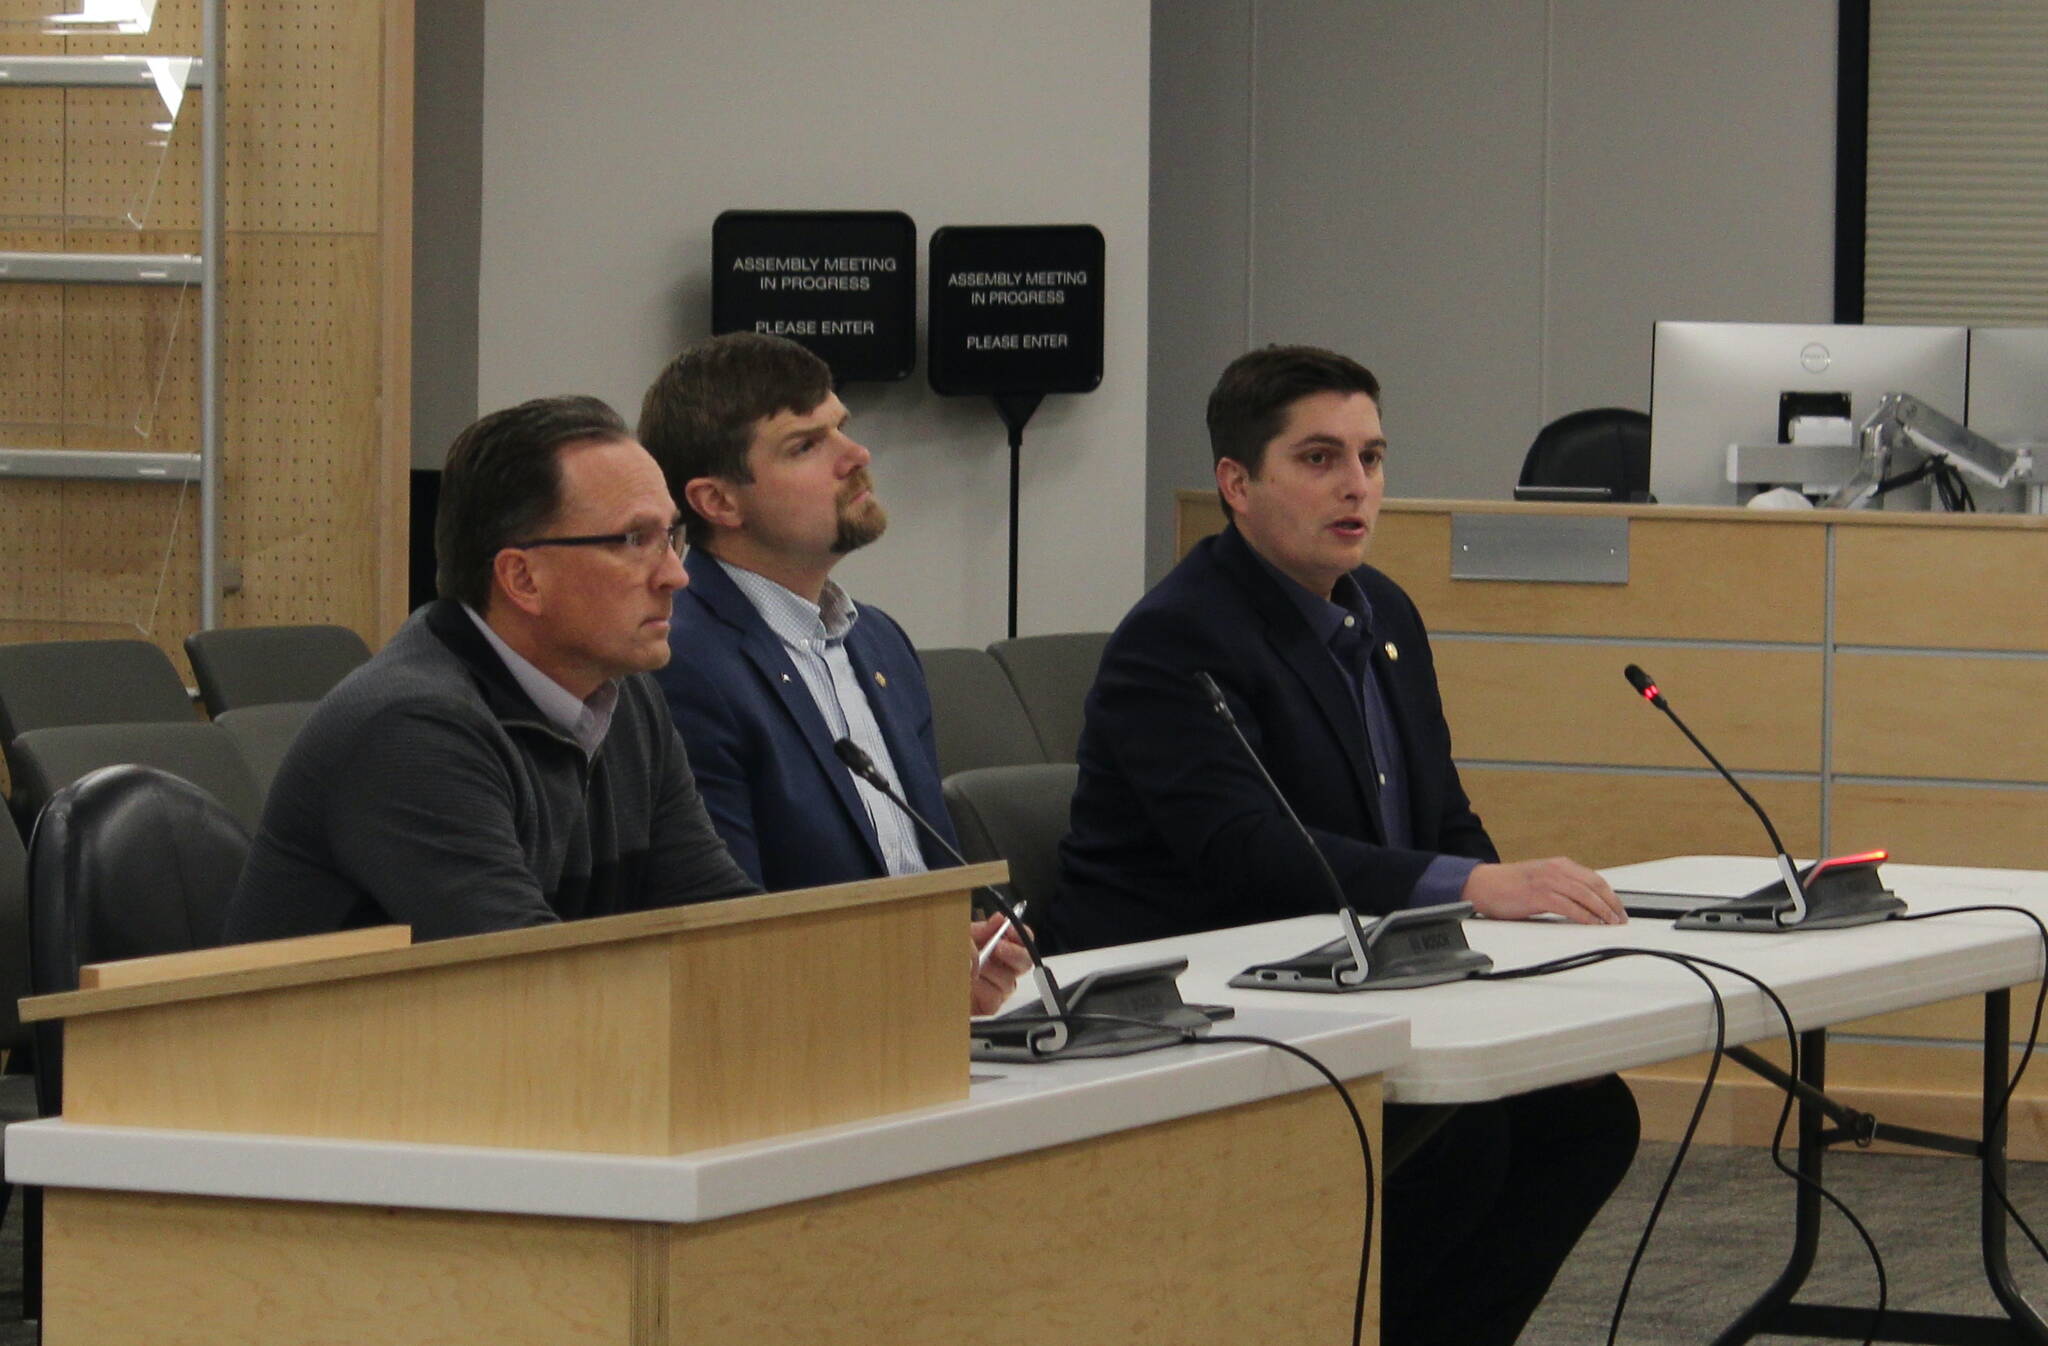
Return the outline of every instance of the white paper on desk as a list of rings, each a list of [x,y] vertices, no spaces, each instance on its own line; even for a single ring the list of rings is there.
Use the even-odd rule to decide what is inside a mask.
[[[1726,854],[1683,854],[1664,860],[1649,860],[1641,865],[1624,865],[1606,872],[1610,884],[1623,893],[1658,893],[1680,897],[1741,897],[1778,878],[1778,861],[1768,856],[1730,856]]]

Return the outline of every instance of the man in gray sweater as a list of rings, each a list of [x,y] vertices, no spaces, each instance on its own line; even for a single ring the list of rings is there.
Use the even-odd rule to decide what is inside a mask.
[[[412,615],[386,648],[327,695],[290,749],[272,785],[260,829],[226,919],[228,943],[277,938],[387,922],[408,924],[420,940],[479,933],[758,892],[710,825],[661,691],[647,674],[668,661],[671,599],[688,581],[677,552],[682,525],[659,468],[609,407],[590,397],[537,399],[481,418],[455,440],[444,469],[435,534],[440,598]],[[1008,946],[972,979],[978,1012],[1002,1003],[1027,960]]]
[[[291,748],[271,788],[258,837],[227,916],[228,941],[259,940],[389,921],[412,925],[418,939],[468,934],[756,892],[709,826],[660,692],[644,674],[665,662],[671,597],[687,581],[674,548],[678,517],[659,470],[610,408],[592,398],[544,398],[484,417],[462,433],[448,454],[435,533],[440,599],[415,612],[385,649],[328,695]]]

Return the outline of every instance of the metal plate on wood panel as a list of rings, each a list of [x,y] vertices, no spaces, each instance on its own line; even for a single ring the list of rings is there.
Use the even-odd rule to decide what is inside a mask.
[[[1450,567],[1452,579],[1568,583],[1627,584],[1629,576],[1629,518],[1570,515],[1453,514]]]

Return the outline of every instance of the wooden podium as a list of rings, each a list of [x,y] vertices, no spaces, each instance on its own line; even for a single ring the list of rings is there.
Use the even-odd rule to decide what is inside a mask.
[[[9,1170],[47,1184],[43,1339],[54,1346],[100,1343],[603,1342],[630,1346],[727,1341],[994,1342],[1042,1339],[1223,1342],[1266,1333],[1334,1340],[1348,1332],[1350,1259],[1331,1232],[1357,1226],[1360,1171],[1340,1109],[1296,1082],[1226,1108],[1032,1149],[967,1103],[967,892],[1006,876],[999,864],[415,945],[396,927],[88,968],[80,991],[24,1001],[25,1020],[65,1019],[65,1116],[8,1132]],[[1077,1106],[1046,1094],[1051,1070],[1024,1069],[1015,1131]],[[1229,1248],[1230,1275],[1189,1249]]]

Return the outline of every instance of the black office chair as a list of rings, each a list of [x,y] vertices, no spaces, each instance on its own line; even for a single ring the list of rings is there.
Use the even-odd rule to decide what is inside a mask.
[[[1608,490],[1615,501],[1646,501],[1650,499],[1650,417],[1644,413],[1616,406],[1578,411],[1556,419],[1539,432],[1525,456],[1518,485],[1529,487],[1590,487]]]
[[[247,766],[260,795],[265,797],[286,752],[317,706],[318,702],[281,702],[273,704],[247,706],[223,712],[213,721],[229,738]]]
[[[941,776],[983,767],[1041,763],[1046,760],[1034,728],[1010,680],[990,652],[978,649],[946,648],[918,651],[932,702],[938,760]]]
[[[304,625],[212,629],[193,633],[184,642],[207,713],[215,718],[230,710],[282,702],[317,701],[350,672],[370,658],[370,651],[363,638],[350,628],[332,625]]]
[[[18,999],[32,993],[29,973],[26,850],[16,829],[0,822],[0,1047],[7,1055],[7,1073],[0,1076],[0,1124],[36,1117],[37,1113],[31,1073],[31,1038],[18,1013]],[[12,1184],[0,1182],[0,1220],[4,1220],[13,1192]]]
[[[1009,899],[1031,903],[1026,919],[1036,931],[1043,931],[1057,889],[1059,869],[1058,848],[1069,828],[1070,808],[1079,768],[1071,762],[976,768],[946,777],[943,783],[944,797],[964,853],[970,861],[1007,860],[1010,866]]]
[[[227,730],[216,724],[196,722],[87,725],[39,729],[18,737],[11,746],[9,756],[14,775],[15,799],[32,819],[63,788],[101,767],[127,763],[146,765],[177,776],[209,792],[252,832],[259,822],[263,800],[255,778]]]
[[[1089,632],[1022,637],[995,642],[988,648],[1010,679],[1038,735],[1046,762],[1074,762],[1084,719],[1084,702],[1096,676],[1109,633]]]
[[[101,768],[58,790],[38,816],[27,852],[29,984],[37,995],[77,989],[80,967],[89,963],[186,951],[219,945],[227,907],[250,847],[250,832],[208,792],[168,773],[145,766],[121,765]],[[36,1103],[43,1116],[62,1112],[62,1023],[34,1025]],[[24,1207],[24,1317],[40,1317],[41,1194],[32,1190]]]

